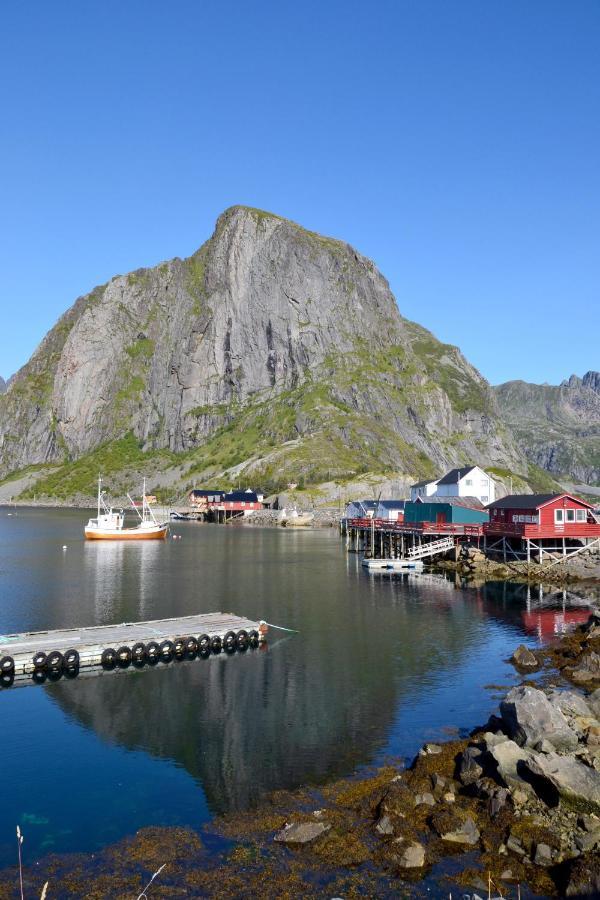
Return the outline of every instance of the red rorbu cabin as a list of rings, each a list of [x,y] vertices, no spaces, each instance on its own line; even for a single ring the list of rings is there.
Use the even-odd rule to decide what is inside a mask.
[[[501,538],[506,545],[506,540],[519,539],[522,545],[526,545],[528,559],[530,546],[541,551],[563,549],[568,545],[575,550],[574,541],[579,545],[598,541],[600,537],[600,522],[591,505],[578,498],[566,493],[537,495],[510,495],[488,505],[490,520],[484,529],[488,543]]]

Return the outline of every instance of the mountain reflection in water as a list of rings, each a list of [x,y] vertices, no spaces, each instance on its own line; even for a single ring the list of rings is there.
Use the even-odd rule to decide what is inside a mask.
[[[298,629],[293,637],[271,630],[267,649],[89,677],[0,693],[3,735],[9,735],[2,780],[11,782],[0,811],[0,834],[8,836],[25,814],[49,825],[28,825],[30,848],[66,850],[91,849],[147,824],[198,824],[215,812],[246,808],[270,790],[323,782],[392,756],[412,755],[424,740],[443,737],[444,727],[470,728],[484,720],[495,706],[484,686],[491,682],[513,683],[516,675],[504,660],[527,633],[541,598],[523,596],[522,587],[492,584],[467,590],[440,576],[375,576],[362,573],[357,556],[347,554],[335,532],[185,525],[175,528],[182,541],[85,544],[80,533],[85,512],[21,510],[14,521],[0,511],[0,538],[3,547],[1,631],[112,623],[222,610]],[[89,801],[95,809],[84,830],[70,827],[76,811]],[[122,816],[115,816],[112,804],[97,801],[116,785]],[[42,767],[28,753],[40,744],[39,722],[48,759]],[[63,789],[67,778],[73,791],[67,816]],[[0,858],[13,851],[0,840]]]

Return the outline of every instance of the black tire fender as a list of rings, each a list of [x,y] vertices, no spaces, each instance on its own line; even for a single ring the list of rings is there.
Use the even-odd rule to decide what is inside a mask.
[[[0,659],[0,674],[9,674],[14,672],[15,665],[12,657],[7,655]]]
[[[79,666],[80,661],[80,657],[78,651],[73,648],[66,651],[63,658],[64,660],[64,664],[66,668],[74,668]]]
[[[115,649],[110,647],[104,649],[101,655],[101,664],[105,667],[112,668],[115,664],[117,659],[117,655]]]
[[[143,642],[138,642],[133,645],[132,650],[132,659],[135,661],[139,661],[143,660],[146,654],[146,648]]]
[[[61,652],[56,650],[50,652],[47,656],[46,661],[46,665],[49,670],[58,670],[62,669],[63,665],[63,656]]]
[[[32,662],[35,670],[41,670],[45,669],[47,660],[46,652],[39,651],[33,655]]]

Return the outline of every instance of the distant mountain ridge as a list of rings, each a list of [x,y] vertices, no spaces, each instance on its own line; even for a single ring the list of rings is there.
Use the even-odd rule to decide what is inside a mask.
[[[593,485],[600,485],[600,372],[590,370],[581,378],[574,375],[555,386],[530,384],[522,381],[511,381],[493,388],[503,417],[512,430],[531,462],[558,477],[567,477],[577,482]]]

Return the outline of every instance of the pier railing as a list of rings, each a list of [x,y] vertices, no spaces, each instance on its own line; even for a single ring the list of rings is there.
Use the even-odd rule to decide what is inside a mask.
[[[379,518],[364,517],[366,518],[352,518],[347,520],[347,526],[364,529],[373,527],[377,530],[383,530],[399,533],[434,534],[449,535],[464,535],[476,537],[482,536],[484,532],[484,524],[478,524],[421,522],[396,522]]]

